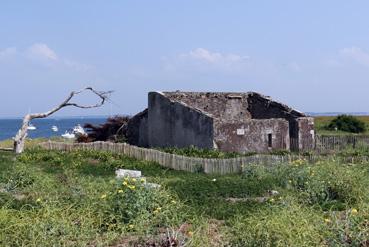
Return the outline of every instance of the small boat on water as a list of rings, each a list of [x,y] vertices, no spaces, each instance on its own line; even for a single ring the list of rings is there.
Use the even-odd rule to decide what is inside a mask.
[[[30,124],[29,124],[27,128],[27,130],[36,130],[36,127],[34,125]]]
[[[73,130],[67,131],[63,134],[61,136],[64,138],[69,139],[73,139],[77,137],[82,136],[87,134],[83,127],[79,124],[72,129]]]
[[[54,125],[54,127],[53,125],[51,129],[53,130],[51,131],[58,132],[58,127]]]

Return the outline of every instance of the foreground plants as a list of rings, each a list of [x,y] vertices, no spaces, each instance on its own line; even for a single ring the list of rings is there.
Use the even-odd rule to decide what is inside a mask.
[[[272,246],[367,246],[369,237],[369,173],[368,164],[341,164],[335,161],[324,161],[313,164],[300,160],[274,167],[250,166],[243,167],[243,174],[225,176],[207,175],[200,173],[188,173],[165,169],[154,163],[142,162],[115,154],[103,152],[78,151],[69,153],[38,150],[34,149],[26,152],[14,160],[12,154],[0,153],[0,246],[7,246]],[[127,178],[118,180],[113,177],[116,168],[135,169],[141,170],[145,178]],[[151,183],[161,184],[160,188],[150,186]]]
[[[114,183],[113,190],[103,194],[100,196],[103,211],[105,215],[104,220],[106,226],[111,228],[120,227],[125,227],[130,231],[134,231],[138,230],[147,234],[152,233],[157,227],[174,227],[179,225],[185,220],[183,216],[186,209],[176,198],[167,191],[154,187],[151,185],[146,183],[146,179],[142,178],[131,178],[127,177],[122,180],[114,181],[110,183]],[[182,215],[177,213],[183,211]]]

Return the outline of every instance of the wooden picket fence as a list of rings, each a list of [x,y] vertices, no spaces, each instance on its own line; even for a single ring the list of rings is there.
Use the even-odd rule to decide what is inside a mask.
[[[208,174],[223,174],[241,173],[247,165],[260,165],[271,166],[283,163],[291,162],[298,159],[304,159],[313,162],[317,161],[320,157],[315,155],[303,156],[297,154],[283,155],[255,154],[257,155],[225,159],[213,159],[183,156],[164,152],[158,150],[138,147],[124,143],[96,142],[90,143],[68,143],[48,141],[40,144],[41,147],[48,150],[72,151],[75,150],[85,150],[108,151],[113,153],[117,153],[141,160],[155,162],[159,163],[161,166],[176,170],[179,170],[191,172],[204,172]]]
[[[323,153],[329,151],[337,151],[345,149],[350,148],[356,149],[362,147],[369,147],[369,136],[367,135],[346,135],[348,136],[343,135],[339,136],[339,135],[335,136],[329,135],[316,135],[315,142],[315,150],[319,153]]]

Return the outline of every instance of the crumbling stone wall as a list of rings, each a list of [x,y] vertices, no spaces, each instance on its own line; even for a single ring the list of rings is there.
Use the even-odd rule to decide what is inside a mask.
[[[312,141],[311,138],[306,139],[300,138],[300,132],[305,133],[310,132],[311,128],[314,129],[313,119],[310,123],[309,127],[305,124],[299,124],[298,118],[306,118],[306,115],[287,106],[281,103],[274,101],[269,98],[256,93],[250,93],[248,99],[249,111],[253,119],[263,119],[282,118],[286,119],[289,123],[289,132],[291,140],[291,149],[295,151],[303,149],[299,148],[305,146],[313,145],[313,143],[308,143]],[[300,145],[300,142],[306,143]],[[303,136],[307,136],[304,133]],[[307,127],[307,129],[303,128]]]
[[[309,151],[313,149],[315,145],[315,138],[314,123],[314,119],[311,117],[305,117],[303,118],[299,118],[297,119],[299,132],[298,140],[299,146],[299,150],[302,150]]]
[[[248,93],[217,93],[195,92],[165,92],[164,95],[170,99],[174,101],[182,102],[186,104],[191,107],[196,108],[200,110],[209,114],[215,118],[221,121],[230,123],[241,122],[251,119],[251,115],[248,111]]]
[[[242,123],[218,123],[214,133],[214,139],[218,149],[227,152],[238,152],[242,153],[251,152],[266,152],[274,150],[290,150],[289,127],[288,121],[283,119],[268,119],[266,120],[248,120]]]
[[[147,147],[149,146],[148,139],[148,109],[145,109],[145,110],[139,113],[134,116],[128,121],[126,134],[127,142],[131,144],[132,145],[134,145],[142,147]]]
[[[149,103],[148,112],[149,125],[148,126],[148,138],[150,147],[187,147],[193,145],[202,148],[213,149],[213,118],[204,112],[187,106],[187,105],[171,100],[162,94],[157,92],[150,92],[148,99]]]

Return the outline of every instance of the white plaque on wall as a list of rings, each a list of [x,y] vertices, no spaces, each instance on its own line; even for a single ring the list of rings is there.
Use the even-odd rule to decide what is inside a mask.
[[[237,129],[237,135],[245,135],[245,129],[241,128],[243,129]]]

